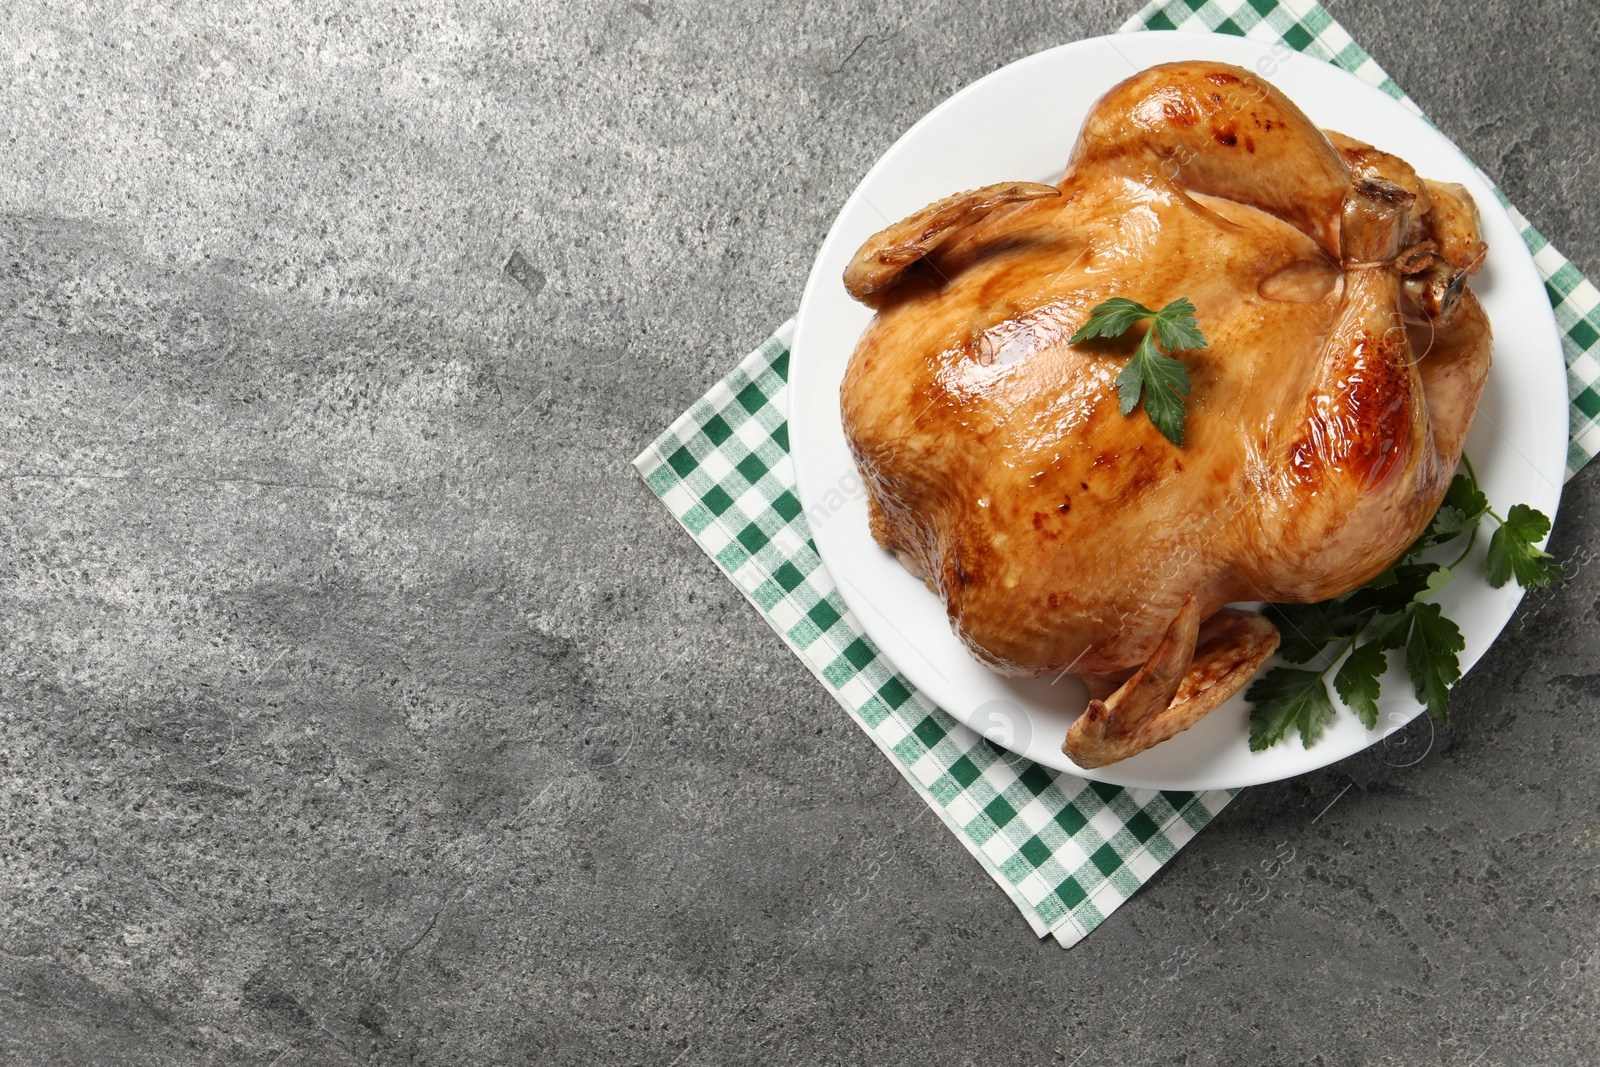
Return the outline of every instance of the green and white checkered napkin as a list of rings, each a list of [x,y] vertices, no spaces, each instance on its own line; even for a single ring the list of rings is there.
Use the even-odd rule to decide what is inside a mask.
[[[1080,940],[1140,887],[1230,800],[1235,792],[1152,792],[1088,782],[1011,756],[941,711],[897,673],[858,627],[817,556],[796,494],[786,426],[786,389],[792,322],[787,323],[694,405],[633,462],[650,487],[1005,891],[1040,937],[1051,933],[1066,947]],[[1298,0],[1157,0],[1122,28],[1220,32],[1279,42],[1347,69],[1416,111],[1416,107],[1320,5]],[[1562,331],[1572,404],[1568,477],[1600,451],[1600,293],[1507,203],[1538,265]]]

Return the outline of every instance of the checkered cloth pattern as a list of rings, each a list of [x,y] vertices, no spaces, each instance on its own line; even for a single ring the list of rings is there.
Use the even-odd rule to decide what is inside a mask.
[[[1235,795],[1235,791],[1190,792],[1133,790],[1091,782],[1019,759],[945,714],[894,670],[850,614],[815,550],[796,491],[785,420],[791,320],[679,418],[633,462],[648,485],[797,656],[810,669],[1005,892],[1039,936],[1054,935],[1063,946],[1074,945],[1138,889]],[[1176,29],[1231,33],[1275,41],[1342,66],[1414,108],[1395,85],[1321,7],[1292,0],[1173,0],[1149,5],[1122,29]],[[1600,373],[1600,300],[1591,285],[1513,210],[1512,215],[1533,249],[1563,331],[1572,389],[1573,431],[1568,476],[1600,449],[1600,398],[1593,386]]]

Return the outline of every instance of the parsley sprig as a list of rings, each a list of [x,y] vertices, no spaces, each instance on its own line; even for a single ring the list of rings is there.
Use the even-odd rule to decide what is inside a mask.
[[[1096,337],[1117,338],[1139,321],[1151,321],[1132,358],[1115,379],[1122,414],[1127,417],[1140,402],[1152,424],[1173,444],[1182,447],[1184,438],[1183,421],[1187,409],[1183,399],[1191,390],[1188,370],[1184,363],[1163,352],[1206,348],[1207,342],[1195,318],[1196,307],[1184,297],[1173,301],[1157,311],[1126,297],[1112,297],[1093,308],[1087,322],[1068,340],[1071,345]]]
[[[1258,752],[1284,739],[1293,727],[1307,749],[1318,741],[1336,714],[1325,679],[1334,666],[1333,689],[1369,730],[1378,726],[1378,701],[1390,651],[1404,650],[1404,665],[1419,700],[1438,724],[1448,724],[1448,691],[1461,677],[1459,655],[1465,646],[1461,631],[1430,598],[1450,581],[1475,544],[1481,522],[1487,517],[1497,523],[1488,548],[1486,579],[1497,589],[1513,579],[1525,589],[1545,588],[1564,575],[1563,567],[1536,545],[1550,532],[1550,519],[1520,503],[1501,516],[1491,508],[1466,457],[1465,472],[1455,476],[1442,503],[1426,530],[1391,567],[1357,590],[1329,601],[1305,605],[1271,604],[1265,612],[1281,632],[1280,657],[1296,665],[1327,657],[1320,671],[1277,666],[1255,681],[1245,695],[1254,704],[1250,716],[1250,748]],[[1466,545],[1450,564],[1419,560],[1422,553],[1466,535]]]

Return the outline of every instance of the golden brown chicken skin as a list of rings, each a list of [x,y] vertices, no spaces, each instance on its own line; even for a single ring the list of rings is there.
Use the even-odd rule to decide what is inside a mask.
[[[1464,280],[1484,259],[1473,207],[1463,189],[1420,180],[1404,162],[1346,137],[1323,134],[1277,90],[1241,68],[1197,61],[1150,68],[1115,87],[1093,107],[1058,186],[1010,182],[950,197],[868,239],[845,273],[846,288],[878,311],[852,357],[840,393],[845,432],[868,490],[873,536],[941,596],[956,634],[987,665],[1009,674],[1069,673],[1085,679],[1096,698],[1068,735],[1065,751],[1086,768],[1125,758],[1186,728],[1246,684],[1278,644],[1276,629],[1258,614],[1223,607],[1239,601],[1313,602],[1348,592],[1383,571],[1428,524],[1454,471],[1490,365],[1490,327]],[[1180,297],[1192,301],[1208,347],[1180,353],[1192,378],[1182,448],[1170,443],[1140,411],[1122,415],[1114,385],[1144,326],[1115,339],[1067,343],[1097,304],[1116,295],[1158,308]]]

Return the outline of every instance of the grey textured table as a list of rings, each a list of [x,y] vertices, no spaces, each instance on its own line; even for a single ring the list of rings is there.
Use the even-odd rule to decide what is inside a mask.
[[[1129,904],[1073,952],[1035,941],[1007,901],[635,479],[628,458],[795,307],[813,252],[847,191],[894,137],[941,98],[1008,60],[1119,24],[1133,2],[959,4],[782,12],[656,2],[564,7],[245,5],[251,16],[6,5],[0,67],[0,470],[0,1062],[7,1064],[1325,1063],[1588,1063],[1600,1038],[1598,479],[1590,470],[1569,486],[1553,544],[1577,574],[1525,610],[1459,690],[1454,729],[1243,796]],[[1589,1],[1394,4],[1336,0],[1335,14],[1579,267],[1600,270],[1598,7]]]

